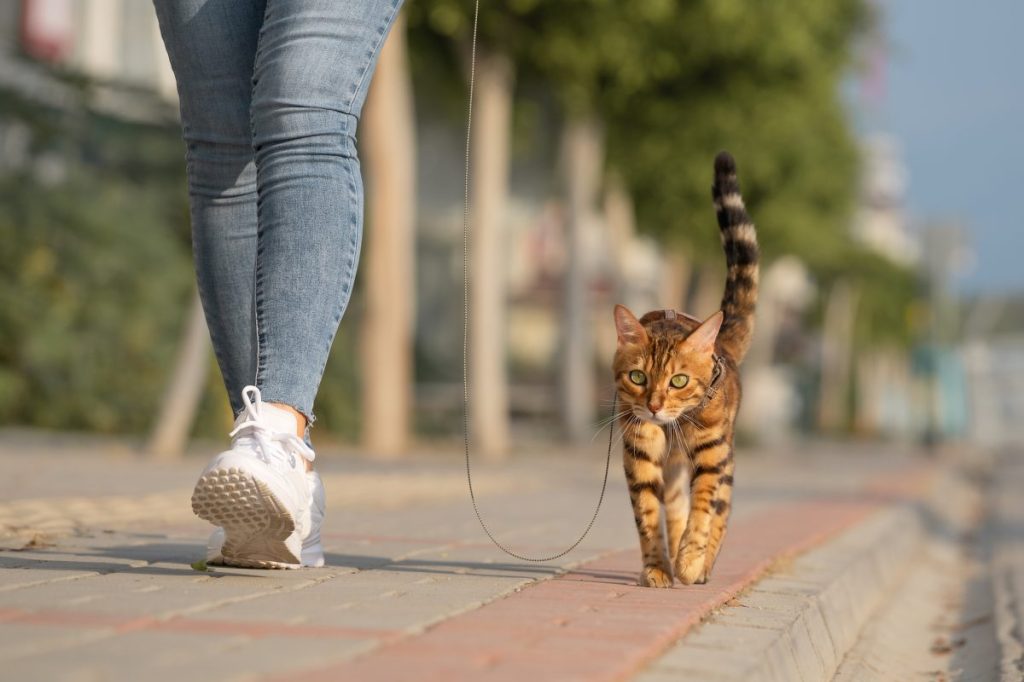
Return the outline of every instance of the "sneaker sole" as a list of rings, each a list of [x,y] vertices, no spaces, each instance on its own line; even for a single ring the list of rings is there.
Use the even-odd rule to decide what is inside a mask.
[[[295,530],[295,520],[287,509],[266,484],[254,478],[250,473],[234,467],[213,469],[205,473],[197,483],[191,499],[192,510],[200,518],[225,529],[225,539],[221,554],[224,564],[238,567],[291,569],[301,567],[301,559],[288,546],[286,541]]]

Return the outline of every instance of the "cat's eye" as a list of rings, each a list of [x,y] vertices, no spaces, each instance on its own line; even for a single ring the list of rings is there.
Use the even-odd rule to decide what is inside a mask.
[[[680,389],[686,386],[689,380],[689,376],[685,374],[678,374],[671,377],[669,384],[674,388]]]
[[[629,378],[634,384],[639,385],[645,385],[647,378],[644,372],[639,370],[634,370],[629,373]]]

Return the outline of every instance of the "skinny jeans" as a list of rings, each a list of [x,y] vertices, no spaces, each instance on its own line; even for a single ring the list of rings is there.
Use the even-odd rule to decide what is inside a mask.
[[[314,421],[313,405],[330,349],[351,294],[360,252],[363,217],[363,191],[356,142],[358,121],[379,53],[402,0],[153,0],[162,36],[177,83],[186,160],[194,262],[199,292],[218,364],[235,414],[242,411],[241,390],[250,383],[260,388],[264,401],[287,404]]]

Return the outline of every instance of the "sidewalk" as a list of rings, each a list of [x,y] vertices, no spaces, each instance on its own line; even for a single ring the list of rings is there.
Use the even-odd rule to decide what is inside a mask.
[[[66,442],[52,444],[0,434],[0,548],[0,632],[0,666],[6,679],[115,679],[182,680],[200,675],[228,679],[430,680],[481,679],[580,680],[710,678],[684,674],[691,629],[767,573],[783,579],[794,557],[814,547],[837,545],[852,532],[873,527],[926,493],[936,469],[923,459],[872,448],[823,447],[792,454],[739,451],[733,522],[710,584],[659,591],[635,587],[639,556],[621,470],[615,461],[603,510],[589,538],[562,561],[540,565],[512,561],[488,543],[469,507],[461,460],[434,457],[387,464],[321,456],[329,509],[325,535],[328,567],[278,573],[219,568],[203,574],[189,567],[202,556],[208,527],[189,514],[189,489],[206,458],[154,465],[100,444],[70,452]],[[596,447],[592,456],[557,459],[522,457],[499,467],[479,466],[475,480],[482,511],[500,539],[525,553],[551,552],[569,543],[589,519],[599,488],[604,459]],[[776,591],[785,606],[799,604],[807,585]],[[727,680],[730,664],[727,658],[714,668]],[[841,614],[825,614],[822,626],[843,621]],[[864,550],[847,551],[838,572]],[[833,641],[832,660],[844,654]],[[815,655],[829,669],[818,646]]]

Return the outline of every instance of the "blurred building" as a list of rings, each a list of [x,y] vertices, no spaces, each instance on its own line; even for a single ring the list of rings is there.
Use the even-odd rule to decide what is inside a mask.
[[[176,97],[174,79],[164,50],[152,4],[135,0],[23,0],[20,4],[8,2],[1,18],[5,23],[4,33],[9,37],[12,27],[16,27],[17,43],[21,50],[30,57],[69,68],[99,81],[114,81],[153,89],[171,101]]]
[[[151,3],[123,0],[10,0],[0,3],[0,90],[36,108],[75,116],[89,112],[114,120],[166,125],[173,123],[177,115],[175,84],[159,33]],[[59,183],[65,174],[66,160],[56,153],[38,152],[30,154],[33,138],[24,122],[0,114],[0,172],[32,167],[36,178],[47,184]]]
[[[992,339],[975,339],[966,344],[962,350],[962,358],[966,368],[969,389],[968,396],[970,403],[968,434],[971,440],[980,445],[992,447],[1004,447],[1024,443],[1024,334],[1002,335]]]
[[[860,203],[852,227],[854,237],[868,247],[886,256],[894,262],[909,266],[915,265],[920,257],[920,247],[910,231],[905,204],[908,176],[899,142],[892,136],[876,133],[865,137],[862,142],[863,171]]]

